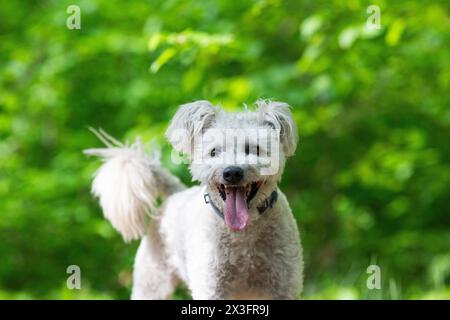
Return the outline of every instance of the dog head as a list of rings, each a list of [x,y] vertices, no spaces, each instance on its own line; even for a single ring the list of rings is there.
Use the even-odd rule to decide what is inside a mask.
[[[167,137],[175,149],[186,154],[190,161],[190,167],[193,179],[198,181],[205,185],[212,201],[223,211],[225,222],[231,230],[241,230],[246,227],[251,213],[256,211],[250,209],[259,207],[270,195],[276,188],[282,174],[286,158],[294,154],[298,140],[297,129],[288,105],[282,102],[262,101],[257,102],[255,111],[246,110],[241,112],[231,113],[225,111],[207,101],[198,101],[181,106],[175,115],[167,131]]]

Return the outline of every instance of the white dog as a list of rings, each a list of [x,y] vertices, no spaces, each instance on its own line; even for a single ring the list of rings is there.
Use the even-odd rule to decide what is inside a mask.
[[[132,299],[169,299],[180,280],[187,285],[194,299],[297,299],[302,289],[303,274],[303,260],[298,229],[286,198],[277,186],[282,174],[286,157],[293,155],[297,145],[297,130],[288,105],[280,102],[258,101],[256,110],[228,113],[206,101],[198,101],[181,106],[171,122],[166,134],[174,149],[173,160],[180,161],[179,151],[189,156],[192,178],[202,184],[188,189],[155,159],[147,157],[139,141],[132,145],[122,145],[104,132],[96,133],[109,148],[85,150],[87,154],[101,156],[105,161],[96,174],[92,188],[93,194],[98,197],[105,216],[127,241],[143,237],[135,260]],[[147,224],[149,211],[152,220]],[[163,204],[156,204],[160,198]]]

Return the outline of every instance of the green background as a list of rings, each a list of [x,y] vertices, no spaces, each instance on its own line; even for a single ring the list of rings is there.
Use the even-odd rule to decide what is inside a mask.
[[[287,195],[299,224],[305,255],[305,288],[303,297],[307,299],[397,299],[450,298],[450,167],[449,163],[450,85],[450,22],[448,1],[330,1],[228,0],[94,1],[3,1],[0,7],[0,298],[129,298],[132,267],[137,242],[127,245],[103,218],[97,203],[89,193],[91,177],[100,162],[82,155],[83,149],[102,145],[87,127],[102,128],[119,139],[131,141],[139,136],[146,141],[152,140],[162,148],[164,164],[187,183],[191,183],[187,168],[173,165],[169,160],[170,147],[164,138],[164,132],[178,105],[198,99],[207,99],[229,110],[238,110],[260,98],[271,98],[292,104],[301,140],[296,155],[288,161],[281,185]],[[80,266],[82,273],[82,290],[66,289],[66,268],[73,264]],[[368,290],[366,269],[372,263],[381,267],[382,290]],[[68,30],[66,9],[71,3],[81,7],[81,30]],[[370,3],[381,8],[381,30],[369,30],[366,25]],[[188,298],[185,288],[177,291],[176,298]]]

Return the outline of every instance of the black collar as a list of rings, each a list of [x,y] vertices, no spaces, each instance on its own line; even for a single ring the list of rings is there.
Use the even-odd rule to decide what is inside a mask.
[[[272,209],[273,205],[277,200],[278,195],[276,190],[271,193],[271,194],[268,198],[264,200],[262,206],[257,207],[258,213],[262,214],[270,207]],[[220,218],[224,219],[224,217],[223,213],[214,203],[211,199],[208,193],[204,193],[204,200],[206,204],[210,204],[214,211]]]

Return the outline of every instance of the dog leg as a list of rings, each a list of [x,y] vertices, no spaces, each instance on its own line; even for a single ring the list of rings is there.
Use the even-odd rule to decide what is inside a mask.
[[[202,258],[198,255],[196,255],[198,261],[194,264],[189,266],[189,287],[193,300],[222,300],[229,299],[229,283],[227,282],[225,277],[221,277],[217,269],[205,260],[201,264]]]
[[[228,295],[225,292],[218,284],[207,283],[207,281],[197,282],[192,286],[191,291],[192,298],[195,300],[222,300],[229,299]]]
[[[170,299],[175,289],[178,282],[178,278],[172,269],[167,265],[167,257],[164,251],[164,248],[159,235],[156,229],[157,221],[153,221],[150,225],[150,231],[142,240],[136,256],[133,277],[133,286],[131,299],[136,300],[152,299],[153,300]]]

